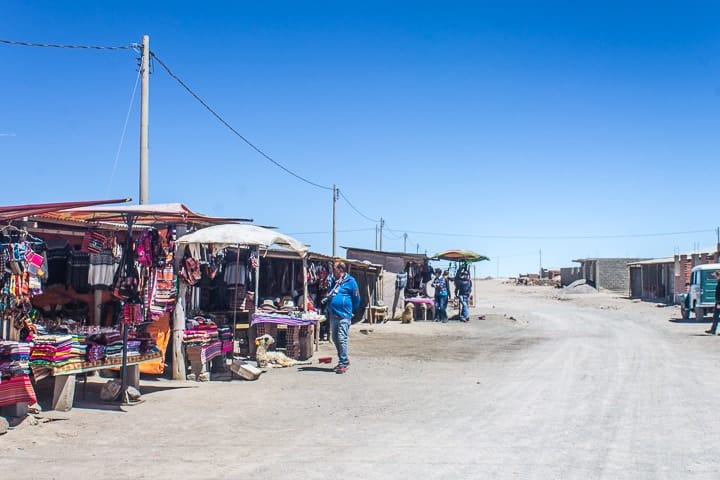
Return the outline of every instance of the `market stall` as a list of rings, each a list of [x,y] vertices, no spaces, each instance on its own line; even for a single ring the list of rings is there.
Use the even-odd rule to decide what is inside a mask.
[[[118,207],[102,207],[76,208],[50,214],[50,218],[65,221],[104,222],[118,223],[125,226],[123,255],[111,286],[112,295],[121,302],[122,347],[121,376],[122,381],[121,398],[126,396],[126,386],[134,382],[135,368],[128,369],[134,361],[128,357],[129,346],[134,333],[147,333],[162,320],[166,320],[166,339],[170,337],[169,319],[177,302],[177,277],[179,265],[175,258],[175,243],[178,233],[184,233],[186,228],[204,226],[232,221],[251,221],[251,219],[211,217],[195,213],[180,203],[135,205]],[[173,358],[173,363],[185,365],[185,357]],[[155,360],[164,365],[164,354]]]
[[[28,232],[26,218],[30,215],[42,214],[65,208],[83,206],[126,202],[130,199],[114,199],[108,200],[56,203],[34,204],[0,207],[0,221],[8,223],[0,228],[0,406],[6,409],[11,408],[11,416],[21,416],[26,413],[28,404],[35,403],[36,397],[31,377],[32,357],[36,350],[38,333],[42,326],[37,324],[39,314],[32,303],[33,297],[41,294],[50,274],[46,253],[47,247],[44,240]]]
[[[299,339],[313,333],[317,344],[317,325],[323,318],[314,312],[309,301],[307,280],[308,276],[307,247],[295,239],[271,229],[245,224],[230,224],[208,227],[178,238],[178,257],[185,257],[185,263],[191,265],[205,265],[208,272],[218,268],[222,273],[215,274],[218,283],[224,282],[226,293],[225,309],[215,313],[228,314],[232,320],[234,339],[240,341],[250,342],[247,354],[252,355],[253,332],[276,333],[278,326],[286,331],[287,355],[300,355]],[[188,296],[193,303],[178,308],[173,329],[179,339],[186,326],[186,317],[179,312],[186,311],[202,310],[213,304],[210,296],[197,291]],[[181,284],[180,300],[185,299],[184,288],[195,285],[191,279]],[[292,258],[275,252],[291,252]],[[240,335],[239,330],[247,331],[246,335]],[[211,285],[206,284],[206,292]]]
[[[476,278],[475,266],[473,265],[477,262],[491,260],[486,256],[470,250],[454,249],[436,253],[432,258],[434,260],[442,260],[449,261],[448,271],[451,277],[456,279],[465,272],[468,274],[471,281]],[[472,293],[469,298],[469,307],[475,307],[475,289],[473,286]],[[458,302],[454,302],[459,314],[461,306]],[[470,276],[470,269],[472,266],[472,273]]]

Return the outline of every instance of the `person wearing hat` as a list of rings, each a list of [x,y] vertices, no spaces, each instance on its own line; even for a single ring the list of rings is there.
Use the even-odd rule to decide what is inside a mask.
[[[713,311],[713,321],[712,325],[710,329],[705,331],[705,333],[715,335],[717,331],[718,324],[720,321],[720,270],[716,270],[714,273],[717,282],[715,290],[715,303]]]
[[[348,351],[348,337],[353,313],[359,308],[361,301],[357,281],[347,272],[347,265],[341,261],[335,261],[333,267],[333,274],[330,278],[330,285],[329,292],[323,301],[325,303],[330,325],[332,340],[335,345],[338,356],[338,363],[334,371],[339,374],[344,374],[349,366]]]

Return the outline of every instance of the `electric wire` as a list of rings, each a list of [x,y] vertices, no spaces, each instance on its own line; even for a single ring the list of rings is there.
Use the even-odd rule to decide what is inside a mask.
[[[667,236],[715,232],[715,230],[699,230],[672,232],[628,234],[594,235],[554,236],[523,236],[501,235],[469,234],[445,232],[437,232],[417,231],[407,230],[406,232],[422,235],[437,236],[460,237],[476,238],[497,239],[530,240],[572,240],[595,239],[635,238]]]
[[[140,44],[134,43],[128,45],[114,46],[77,45],[54,44],[42,43],[36,43],[19,41],[0,39],[0,43],[4,44],[17,46],[36,47],[56,48],[67,49],[81,49],[104,50],[118,50],[135,49],[141,46]]]
[[[301,235],[322,234],[329,234],[333,231],[311,231],[309,232],[288,232],[287,235]],[[362,232],[375,230],[372,228],[366,228],[362,229],[346,229],[336,230],[337,233]]]
[[[212,108],[180,78],[152,51],[150,51],[151,57],[160,64],[167,73],[175,80],[194,98],[220,122],[249,146],[259,154],[279,168],[302,181],[316,187],[327,190],[332,190],[332,187],[325,186],[314,182],[294,172],[271,157],[241,134],[233,127],[219,114]]]
[[[112,183],[113,183],[121,150],[123,145],[129,119],[132,109],[136,95],[137,89],[138,84],[141,77],[141,73],[139,69],[138,71],[133,90],[122,130],[118,147],[116,153],[106,194],[110,196],[110,190],[112,187]]]
[[[371,218],[364,214],[354,206],[340,189],[338,189],[338,192],[339,196],[343,198],[351,208],[361,216],[366,219],[370,221],[375,223],[379,223],[381,219],[375,219]]]

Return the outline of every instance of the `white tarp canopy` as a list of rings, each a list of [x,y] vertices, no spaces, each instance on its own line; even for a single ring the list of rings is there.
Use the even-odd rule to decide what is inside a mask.
[[[176,241],[177,245],[206,244],[211,244],[219,248],[238,246],[243,247],[258,246],[266,249],[274,245],[280,246],[296,252],[299,256],[304,257],[308,251],[308,247],[301,242],[289,236],[273,230],[250,224],[223,224],[204,228],[183,236]]]

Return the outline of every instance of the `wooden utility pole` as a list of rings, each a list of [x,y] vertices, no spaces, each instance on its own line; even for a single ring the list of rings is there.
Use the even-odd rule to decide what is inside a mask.
[[[380,219],[380,225],[379,244],[379,251],[382,251],[383,249],[382,245],[383,235],[383,231],[384,221],[382,217]]]
[[[148,175],[149,169],[148,162],[149,98],[149,57],[150,53],[149,44],[149,36],[145,34],[142,38],[142,52],[140,72],[141,76],[140,141],[140,165],[139,188],[139,204],[145,204],[149,203],[149,184]]]
[[[333,207],[332,212],[333,210],[332,229],[332,255],[334,259],[336,256],[336,211],[337,193],[338,191],[335,184],[333,184]]]
[[[407,233],[404,233],[404,242],[403,253],[406,253],[407,240],[408,236]]]

